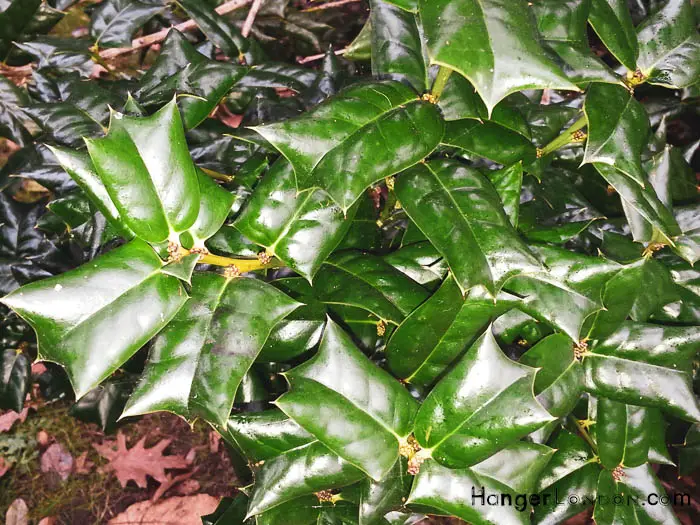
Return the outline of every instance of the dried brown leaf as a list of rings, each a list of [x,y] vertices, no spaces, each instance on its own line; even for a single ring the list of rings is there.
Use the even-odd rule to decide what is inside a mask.
[[[7,525],[28,525],[28,508],[26,503],[23,499],[19,498],[14,500],[8,509],[6,514],[5,523]]]
[[[73,465],[74,461],[72,455],[68,452],[58,443],[51,444],[41,457],[41,471],[46,473],[49,472],[55,472],[65,481],[70,475],[73,469]]]
[[[169,498],[156,503],[149,501],[140,502],[130,506],[127,510],[109,521],[107,525],[142,525],[146,524],[173,525],[202,525],[201,516],[212,513],[217,507],[219,503],[219,498],[204,494],[199,494],[192,496]]]
[[[189,467],[185,457],[174,455],[164,455],[163,452],[172,440],[162,440],[153,447],[145,449],[145,436],[132,448],[127,450],[126,439],[122,433],[118,432],[116,442],[110,442],[92,445],[98,453],[110,461],[108,468],[114,471],[122,487],[126,486],[129,480],[133,480],[140,488],[147,488],[147,475],[162,483],[167,481],[165,469],[183,469]]]
[[[20,413],[15,412],[10,410],[0,414],[0,433],[6,432],[10,430],[16,421],[24,422],[28,415],[29,407],[25,407]]]

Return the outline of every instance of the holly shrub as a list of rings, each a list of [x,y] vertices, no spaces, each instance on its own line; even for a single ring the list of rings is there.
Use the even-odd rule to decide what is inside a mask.
[[[2,405],[19,411],[31,382],[31,358],[63,367],[77,400],[73,413],[92,413],[104,426],[158,410],[208,422],[228,442],[241,479],[251,482],[204,522],[226,524],[410,524],[429,514],[453,516],[474,524],[559,523],[593,506],[595,523],[676,523],[677,495],[667,493],[656,472],[677,461],[686,474],[700,463],[700,407],[693,378],[700,338],[700,208],[693,159],[698,146],[700,43],[696,25],[697,5],[688,0],[387,0],[337,2],[161,0],[52,1],[0,0],[1,132],[17,146],[0,174],[0,269],[3,309]],[[686,447],[668,452],[667,425],[688,433]]]

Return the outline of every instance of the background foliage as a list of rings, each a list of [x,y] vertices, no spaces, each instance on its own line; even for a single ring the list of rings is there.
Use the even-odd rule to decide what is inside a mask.
[[[429,514],[453,516],[472,523],[559,523],[591,506],[596,523],[678,523],[671,505],[613,505],[604,497],[666,495],[658,465],[675,465],[685,475],[700,465],[697,366],[700,317],[700,216],[697,169],[700,44],[696,23],[697,5],[689,0],[507,0],[377,0],[331,4],[286,1],[106,0],[0,0],[0,133],[10,154],[0,173],[0,289],[3,301],[0,407],[20,411],[30,388],[32,360],[53,362],[53,396],[76,395],[75,414],[109,425],[161,410],[208,422],[230,445],[239,478],[252,482],[204,523],[310,524],[410,524]],[[576,506],[534,501],[526,509],[476,504],[470,494],[481,489],[493,494],[558,494],[559,499],[580,498]]]

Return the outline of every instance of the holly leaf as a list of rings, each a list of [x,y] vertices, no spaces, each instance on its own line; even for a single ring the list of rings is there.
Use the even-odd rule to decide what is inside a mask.
[[[351,86],[303,115],[282,122],[251,128],[287,158],[294,168],[297,190],[321,188],[346,212],[369,185],[415,164],[433,151],[442,139],[444,125],[435,105],[419,100],[414,90],[394,81]]]
[[[390,472],[379,482],[369,479],[361,482],[359,505],[359,523],[381,523],[383,518],[389,511],[403,507],[413,479],[408,473],[407,459],[401,456]]]
[[[46,134],[44,139],[69,147],[78,147],[82,142],[84,137],[92,137],[101,136],[104,131],[100,123],[96,121],[87,113],[72,103],[68,102],[59,102],[57,103],[36,103],[24,108],[24,112],[31,117]]]
[[[482,121],[472,118],[446,122],[445,134],[442,140],[443,144],[459,148],[472,155],[489,159],[499,164],[510,165],[522,160],[526,164],[533,162],[536,157],[535,147],[527,137],[500,124],[490,121]]]
[[[619,329],[604,340],[593,343],[585,357],[584,364],[586,389],[595,395],[602,396],[618,402],[660,408],[666,412],[691,421],[700,421],[700,409],[693,393],[689,373],[690,362],[696,350],[700,335],[693,328],[654,325],[640,323],[624,322]]]
[[[175,413],[189,419],[199,416],[213,423],[224,425],[232,408],[235,394],[244,376],[249,370],[273,327],[300,304],[272,286],[254,279],[231,279],[212,273],[196,273],[192,280],[192,297],[155,340],[146,368],[123,413],[125,417],[163,410]]]
[[[476,285],[483,285],[493,293],[498,291],[506,280],[514,275],[540,270],[540,264],[517,235],[503,210],[499,195],[488,180],[476,170],[449,160],[435,160],[412,168],[397,178],[395,191],[404,209],[411,219],[445,258],[463,294]],[[505,256],[509,260],[508,266],[500,263]]]
[[[280,397],[275,403],[283,411],[330,449],[369,475],[373,480],[380,481],[391,469],[399,456],[399,443],[406,439],[411,432],[417,404],[406,390],[388,374],[374,366],[354,345],[348,335],[333,322],[328,319],[318,353],[315,357],[284,374],[290,384],[291,390]],[[336,427],[336,418],[338,413],[343,413],[346,423],[341,430]],[[379,405],[373,402],[380,397],[389,401]],[[324,401],[323,406],[314,401],[322,397]]]
[[[372,74],[380,78],[388,78],[407,81],[416,91],[421,92],[430,89],[429,63],[424,44],[420,22],[417,16],[384,0],[372,0],[369,22],[372,28],[371,35],[371,54]]]
[[[505,293],[499,294],[496,303],[483,287],[473,288],[465,298],[462,294],[453,277],[449,274],[438,290],[407,317],[393,334],[386,347],[387,364],[392,372],[411,384],[426,387],[434,383],[449,366],[454,361],[467,349],[495,318],[515,305],[518,299]]]
[[[111,119],[109,132],[104,138],[85,140],[96,171],[119,212],[122,219],[135,234],[146,241],[156,243],[169,240],[177,242],[176,234],[184,231],[193,225],[199,213],[200,195],[197,173],[188,151],[180,115],[174,100],[152,116],[140,118],[114,113]]]
[[[615,58],[630,71],[635,71],[637,59],[639,52],[639,46],[633,22],[626,2],[622,0],[591,0],[591,4],[589,16],[589,22],[598,36]]]
[[[682,232],[681,236],[675,239],[675,244],[674,251],[686,261],[693,266],[700,258],[700,230],[699,205],[692,205],[684,207],[678,207],[674,209],[674,216]]]
[[[426,35],[428,54],[432,64],[437,64],[454,70],[469,79],[485,103],[490,115],[497,103],[510,94],[521,90],[550,88],[578,91],[577,87],[569,81],[555,64],[550,61],[541,45],[534,18],[524,2],[516,1],[505,3],[495,0],[420,0],[420,14]],[[510,59],[514,55],[520,58],[515,64]]]
[[[620,79],[599,59],[593,55],[589,46],[586,30],[591,2],[576,0],[563,1],[557,0],[547,0],[533,4],[533,8],[537,16],[538,28],[546,44],[557,56],[559,64],[566,76],[579,86],[592,82],[620,83]]]
[[[458,468],[476,464],[554,419],[533,397],[533,387],[536,370],[510,360],[500,349],[489,327],[460,360],[444,377],[425,399],[416,417],[414,435],[421,447],[428,450],[433,458],[451,468]]]
[[[100,444],[93,443],[93,448],[103,457],[110,461],[107,466],[107,470],[113,470],[122,487],[126,487],[129,481],[133,481],[141,488],[145,489],[147,485],[147,475],[162,483],[167,481],[165,469],[184,469],[190,466],[184,457],[175,455],[165,455],[164,452],[170,444],[171,440],[161,440],[154,446],[150,448],[145,447],[146,437],[141,438],[131,449],[127,449],[126,437],[122,432],[118,432],[116,442],[108,442]]]
[[[27,94],[15,85],[7,78],[0,76],[0,137],[4,137],[8,138],[21,146],[31,142],[31,136],[24,126],[25,116],[21,108],[29,103]]]
[[[644,187],[648,180],[641,163],[641,155],[649,134],[649,119],[643,107],[625,87],[606,84],[594,83],[588,90],[584,106],[584,110],[588,124],[588,134],[583,163],[600,163],[612,166]]]
[[[90,36],[95,40],[95,45],[105,47],[129,47],[134,34],[154,16],[165,9],[164,4],[157,2],[146,2],[138,0],[106,0],[96,8],[90,19]]]
[[[407,504],[429,509],[434,513],[455,516],[474,524],[511,523],[528,524],[527,502],[516,499],[516,493],[529,493],[540,473],[552,456],[553,450],[542,445],[523,443],[517,443],[470,469],[449,469],[432,460],[426,461],[422,466],[415,480]],[[512,504],[500,506],[490,505],[488,501],[501,501],[501,495],[508,495]]]
[[[148,245],[137,240],[96,258],[94,262],[58,276],[27,285],[3,298],[1,302],[14,310],[35,329],[38,340],[38,359],[55,362],[65,368],[77,397],[81,397],[110,375],[168,323],[188,298],[179,280],[161,273],[162,261]]]
[[[31,363],[30,359],[24,352],[13,349],[5,349],[0,354],[0,408],[11,410],[18,413],[22,411],[26,397],[29,392],[31,385]]]
[[[234,224],[241,233],[249,239],[265,247],[268,254],[278,257],[293,269],[310,280],[320,268],[323,262],[333,251],[347,232],[353,218],[356,208],[351,209],[348,216],[344,215],[343,210],[322,191],[310,190],[301,193],[297,192],[294,177],[294,172],[290,163],[283,158],[273,164],[269,171],[258,185]]]
[[[640,407],[617,402],[601,397],[597,401],[596,422],[595,431],[601,464],[607,469],[612,470],[618,466],[631,467],[636,467],[646,463],[648,459],[650,435],[649,421],[647,417],[647,409]]]
[[[687,87],[696,83],[700,69],[700,38],[695,27],[693,7],[688,0],[671,0],[639,25],[637,29],[637,37],[639,41],[639,58],[637,64],[647,82],[675,89]]]

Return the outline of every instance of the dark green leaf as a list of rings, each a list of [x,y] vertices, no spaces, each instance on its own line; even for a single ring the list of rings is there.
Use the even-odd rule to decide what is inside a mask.
[[[385,350],[389,367],[391,371],[406,381],[416,385],[426,387],[432,384],[464,350],[468,348],[492,321],[506,310],[512,308],[517,299],[504,293],[500,294],[496,303],[482,287],[473,288],[465,299],[452,276],[448,275],[441,287],[426,301],[411,313],[393,334]]]
[[[394,174],[415,164],[434,150],[442,137],[444,125],[437,109],[433,104],[419,100],[414,91],[398,82],[389,81],[382,83],[371,83],[350,87],[304,115],[279,123],[253,128],[291,162],[295,172],[297,189],[323,188],[346,212],[370,184]]]
[[[90,34],[96,45],[104,47],[130,47],[131,39],[135,32],[157,13],[164,10],[165,6],[159,3],[145,2],[138,0],[106,0],[99,5],[91,17]]]
[[[460,120],[447,122],[444,136],[442,140],[443,144],[459,148],[476,157],[483,157],[503,165],[510,165],[522,160],[526,164],[534,162],[536,153],[534,145],[524,136],[501,125],[491,121],[481,122],[475,119],[464,119]]]
[[[396,193],[408,215],[446,259],[463,294],[473,287],[479,285],[485,286],[492,292],[498,291],[507,279],[522,272],[530,272],[540,270],[540,264],[517,236],[502,208],[499,195],[488,180],[476,170],[448,160],[424,163],[400,175],[396,183]]]
[[[554,419],[533,397],[533,384],[536,370],[512,361],[503,354],[493,336],[489,327],[455,366],[430,393],[422,405],[416,417],[415,436],[422,447],[429,450],[432,457],[452,468],[474,465]]]
[[[25,117],[23,112],[20,108],[28,103],[28,97],[26,93],[16,86],[8,79],[0,75],[0,137],[6,137],[22,146],[31,141],[30,135],[24,126]]]
[[[63,145],[74,147],[81,145],[84,137],[93,137],[101,135],[104,131],[101,125],[85,112],[71,103],[59,103],[33,104],[23,110],[47,133],[47,138],[51,141]]]
[[[505,211],[510,221],[514,228],[518,228],[519,217],[520,197],[522,188],[523,172],[523,168],[522,161],[511,166],[500,169],[501,170],[487,172],[487,176],[491,181],[499,195]]]
[[[0,354],[0,408],[12,410],[16,412],[21,412],[24,405],[25,399],[31,387],[31,362],[28,356],[24,352],[13,349],[5,349]]]
[[[671,0],[641,24],[636,31],[639,42],[639,53],[638,66],[648,82],[674,88],[682,88],[697,83],[700,72],[700,36],[698,36],[691,2],[687,0]]]
[[[41,4],[41,0],[12,0],[4,9],[0,14],[0,57],[4,61],[7,53],[13,42],[21,36],[25,29],[31,21],[34,14],[39,8]]]
[[[601,397],[597,403],[596,435],[601,463],[604,467],[611,470],[621,465],[625,467],[636,467],[647,462],[649,448],[650,432],[647,417],[647,409],[640,407],[617,402]]]
[[[57,363],[65,367],[78,399],[84,395],[118,368],[170,321],[188,297],[178,279],[161,273],[162,262],[149,246],[140,241],[134,241],[98,258],[92,263],[59,276],[28,285],[3,298],[2,302],[14,310],[36,330],[39,345],[38,358]]]
[[[362,470],[379,482],[391,469],[399,456],[399,442],[405,440],[411,432],[417,404],[399,382],[371,363],[354,345],[348,335],[333,322],[328,320],[319,350],[315,357],[285,374],[292,388],[274,403],[298,423],[336,453]],[[341,413],[346,423],[338,429],[336,416]],[[385,399],[386,403],[376,403],[376,399]],[[323,398],[324,402],[320,404],[314,401]]]
[[[635,71],[637,58],[639,54],[639,46],[635,29],[625,0],[591,0],[591,4],[589,16],[589,22],[599,37],[616,59],[630,71]]]
[[[621,86],[595,83],[589,88],[584,106],[584,110],[588,123],[588,134],[583,163],[602,163],[612,166],[634,180],[643,188],[647,178],[641,163],[641,155],[649,134],[649,119],[643,107],[628,90]]]
[[[541,44],[534,19],[526,3],[519,0],[505,2],[501,0],[420,0],[420,12],[427,40],[428,53],[432,63],[453,69],[469,79],[485,103],[490,114],[497,103],[511,93],[526,89],[554,88],[572,90],[578,90],[548,58]],[[512,61],[513,56],[519,57],[517,63]]]
[[[355,209],[350,210],[349,216],[344,216],[343,211],[321,191],[313,190],[297,193],[292,166],[282,157],[270,169],[256,188],[246,206],[238,217],[234,225],[243,235],[266,248],[267,253],[278,257],[293,269],[310,280],[339,243],[351,224]]]
[[[129,416],[164,410],[192,419],[199,416],[210,422],[224,425],[232,408],[235,392],[257,356],[274,325],[300,305],[272,286],[255,279],[229,279],[213,273],[196,273],[192,280],[192,297],[156,339],[142,378],[131,397],[123,415]]]

